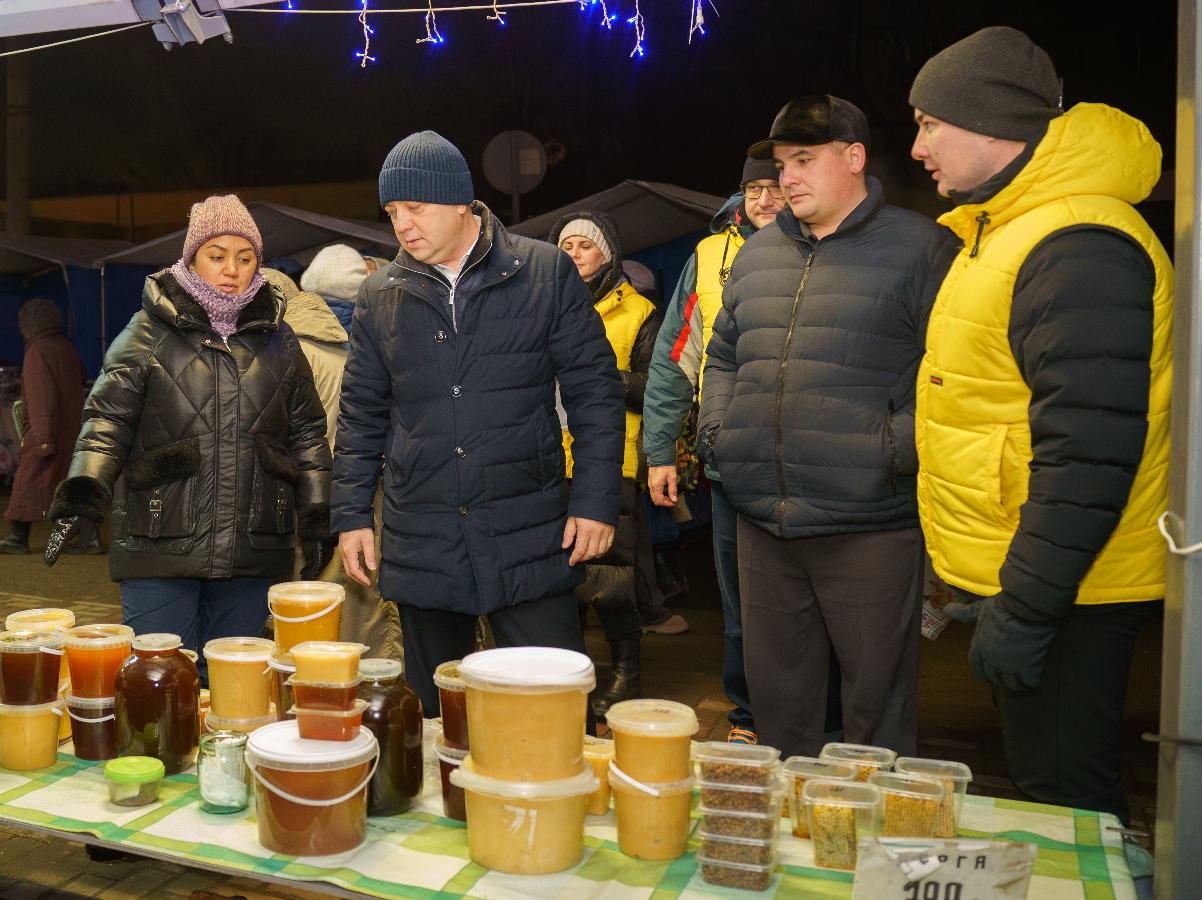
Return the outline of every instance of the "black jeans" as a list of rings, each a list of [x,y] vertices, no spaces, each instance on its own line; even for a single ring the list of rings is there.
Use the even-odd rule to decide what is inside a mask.
[[[440,715],[439,695],[432,679],[435,668],[443,662],[462,658],[475,650],[475,624],[478,616],[419,608],[398,601],[405,657],[405,678],[422,701],[425,717]],[[571,594],[562,594],[523,603],[489,614],[488,619],[498,647],[525,646],[557,647],[586,654],[575,597]]]
[[[1126,824],[1128,815],[1121,756],[1123,707],[1136,638],[1162,604],[1145,602],[1096,605],[1077,605],[1061,625],[1045,659],[1039,689],[1019,694],[995,687],[994,695],[1000,714],[1008,764],[1012,780],[1023,795],[1037,802],[1112,813]]]

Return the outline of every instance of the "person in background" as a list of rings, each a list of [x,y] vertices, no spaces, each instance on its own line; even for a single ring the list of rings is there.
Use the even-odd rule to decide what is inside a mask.
[[[1063,86],[1047,53],[1016,29],[991,26],[936,53],[917,74],[909,97],[918,127],[912,153],[955,207],[939,218],[964,242],[934,302],[917,392],[918,503],[934,569],[962,598],[944,610],[975,625],[969,658],[974,671],[993,685],[1012,781],[1034,801],[1128,816],[1122,761],[1122,711],[1136,639],[1164,595],[1166,547],[1156,521],[1167,505],[1172,367],[1173,270],[1167,253],[1134,205],[1145,200],[1161,176],[1161,149],[1143,123],[1108,105],[1083,102],[1062,113]]]
[[[648,464],[648,489],[653,503],[672,508],[680,500],[677,477],[677,445],[685,419],[699,394],[711,331],[722,307],[722,292],[737,254],[748,237],[773,222],[785,205],[775,161],[747,158],[743,165],[739,192],[731,197],[710,223],[711,235],[701,240],[686,264],[674,292],[652,356],[644,409],[644,443]],[[744,670],[736,530],[737,516],[727,498],[717,469],[706,465],[705,472],[711,483],[713,551],[723,615],[723,686],[730,704],[728,741],[753,744],[758,741]]]
[[[9,522],[9,532],[0,542],[0,553],[24,554],[29,552],[29,537],[32,524],[46,519],[56,485],[66,476],[79,427],[83,405],[85,372],[73,344],[62,333],[62,318],[58,307],[50,299],[38,298],[25,302],[18,311],[18,327],[25,344],[21,381],[23,431],[18,465],[5,517]],[[102,553],[96,528],[88,528],[66,552]]]
[[[51,566],[84,518],[97,524],[113,513],[109,573],[121,586],[123,621],[136,631],[178,633],[187,649],[200,650],[212,638],[260,634],[267,616],[267,587],[292,575],[295,543],[301,544],[306,563],[304,577],[314,578],[329,561],[333,547],[329,527],[330,452],[325,436],[326,419],[309,367],[293,330],[283,321],[284,301],[261,272],[262,240],[253,218],[235,195],[214,196],[192,207],[180,261],[146,278],[141,308],[110,347],[86,404],[67,478],[57,487],[49,515],[56,523],[44,556]],[[198,662],[203,680],[207,675],[203,655]]]
[[[575,212],[561,218],[553,227],[548,240],[569,255],[589,290],[615,355],[625,394],[625,439],[619,521],[612,549],[604,556],[586,565],[587,580],[575,589],[577,598],[595,608],[611,650],[612,663],[607,684],[599,683],[591,698],[593,714],[601,721],[612,704],[637,697],[641,691],[640,626],[637,601],[638,581],[636,570],[640,551],[650,557],[650,534],[641,524],[642,501],[638,485],[643,472],[640,449],[641,419],[648,367],[660,320],[652,303],[636,291],[624,274],[619,236],[613,222],[601,213]],[[561,414],[567,478],[573,474],[572,437],[565,416]]]
[[[324,287],[329,296],[308,290],[303,292],[285,275],[264,268],[264,276],[282,292],[287,305],[284,320],[295,332],[313,373],[314,382],[326,414],[326,435],[333,452],[339,399],[348,346],[348,334],[339,313],[344,310],[348,326],[354,300],[347,304],[338,294],[356,293],[367,273],[367,265],[357,253],[343,244],[321,249],[305,273],[304,279],[315,273],[307,285]],[[374,591],[345,576],[340,554],[335,554],[316,578],[342,585],[346,593],[341,615],[340,640],[368,644],[373,656],[400,659],[400,624],[395,605],[385,601]],[[295,572],[303,570],[303,559],[298,552]]]
[[[399,606],[407,678],[430,716],[440,707],[432,676],[436,666],[474,651],[477,617],[485,615],[499,646],[550,646],[585,652],[573,587],[585,578],[582,564],[609,552],[618,518],[624,438],[623,391],[614,356],[588,291],[567,255],[547,243],[509,234],[484,204],[475,201],[470,170],[457,147],[430,130],[400,140],[388,155],[379,175],[380,201],[401,244],[396,260],[366,279],[356,305],[340,406],[333,490],[333,519],[347,573],[367,586],[377,566],[372,500],[384,461],[383,537],[379,565],[380,593]],[[556,399],[557,383],[573,438],[573,482],[568,489]]]

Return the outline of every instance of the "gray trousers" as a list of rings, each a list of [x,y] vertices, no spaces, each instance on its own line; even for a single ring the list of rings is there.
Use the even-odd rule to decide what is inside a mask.
[[[817,756],[823,744],[830,652],[835,652],[842,671],[843,726],[846,742],[885,746],[907,756],[916,754],[916,698],[919,655],[924,541],[918,528],[782,540],[740,518],[737,532],[745,669],[760,742],[779,748],[783,755]]]

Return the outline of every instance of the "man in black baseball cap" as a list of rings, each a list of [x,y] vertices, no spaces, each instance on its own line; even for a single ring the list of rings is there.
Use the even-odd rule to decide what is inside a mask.
[[[865,114],[846,100],[823,94],[794,99],[779,111],[768,138],[751,147],[748,155],[774,159],[788,208],[749,238],[733,264],[708,352],[699,428],[702,453],[717,470],[738,517],[737,534],[746,675],[760,739],[787,754],[816,755],[823,743],[831,649],[842,666],[845,739],[914,753],[923,549],[915,499],[916,456],[913,438],[914,375],[922,354],[922,327],[953,244],[950,233],[923,216],[885,205],[881,182],[866,174],[869,132]]]

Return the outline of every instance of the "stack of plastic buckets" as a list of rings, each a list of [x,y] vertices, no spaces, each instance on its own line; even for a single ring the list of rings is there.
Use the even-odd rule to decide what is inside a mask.
[[[561,871],[579,863],[583,852],[583,832],[587,803],[599,784],[583,754],[587,696],[596,683],[593,665],[585,655],[555,648],[521,647],[483,651],[464,658],[458,670],[466,689],[466,708],[471,751],[449,779],[465,791],[469,857],[480,866],[509,874],[530,875]]]
[[[75,754],[82,759],[109,760],[117,757],[115,680],[117,672],[130,655],[134,633],[131,627],[119,624],[98,624],[72,627],[64,631],[66,656],[70,675],[70,691],[66,697],[66,707],[70,720]]]
[[[296,672],[287,682],[293,693],[295,704],[290,711],[295,715],[300,737],[313,740],[348,741],[358,733],[367,702],[358,698],[358,690],[362,679],[358,671],[362,652],[370,648],[362,644],[332,641],[307,641],[293,645],[292,651]]]
[[[670,860],[682,855],[686,848],[694,782],[690,757],[691,739],[700,725],[691,707],[670,701],[649,699],[625,701],[615,704],[607,713],[606,720],[614,735],[615,755],[610,767],[610,786],[613,793],[619,846],[623,853],[642,860]]]
[[[210,706],[205,718],[205,728],[209,731],[232,731],[249,734],[258,728],[277,720],[271,701],[272,685],[270,663],[275,644],[266,638],[228,637],[208,641],[203,649],[208,671]]]
[[[63,704],[58,692],[60,664],[64,641],[63,633],[51,631],[6,631],[0,634],[0,767],[16,770],[40,769],[53,764],[56,758]]]
[[[73,611],[61,608],[39,608],[35,609],[20,611],[9,614],[5,621],[5,629],[9,631],[57,631],[64,632],[76,624],[76,618]],[[65,699],[70,687],[69,672],[65,652],[60,659],[60,669],[59,696]],[[72,735],[69,718],[64,716],[60,723],[59,739],[64,741]]]
[[[275,650],[268,662],[271,694],[278,720],[295,718],[290,711],[295,704],[293,693],[289,680],[297,671],[291,650],[296,644],[309,641],[338,641],[341,622],[341,608],[345,598],[345,589],[339,585],[325,582],[288,582],[272,586],[267,593],[275,639]]]
[[[439,764],[444,816],[459,821],[466,821],[465,797],[463,789],[450,781],[450,774],[461,766],[470,749],[466,704],[465,685],[459,673],[460,660],[452,660],[439,665],[434,672],[433,679],[439,693],[442,727],[442,734],[436,738],[434,748]]]

